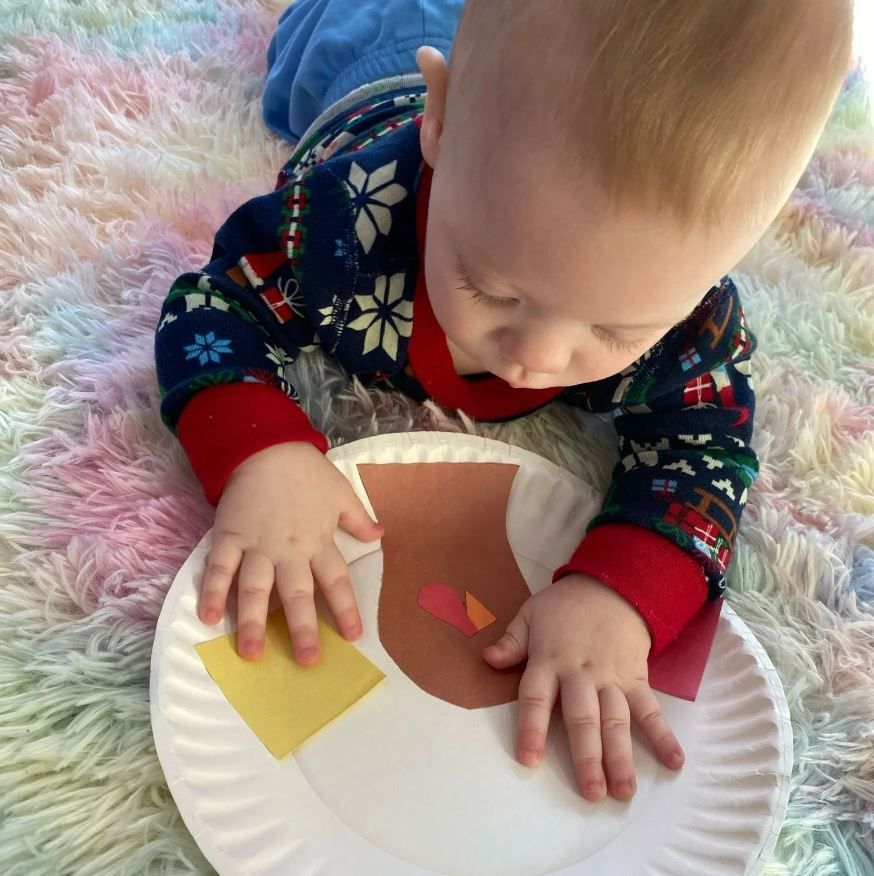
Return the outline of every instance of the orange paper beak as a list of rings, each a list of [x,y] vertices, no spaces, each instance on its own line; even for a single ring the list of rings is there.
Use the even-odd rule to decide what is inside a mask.
[[[465,598],[466,612],[478,632],[480,631],[493,623],[496,619],[494,615],[477,599],[469,592],[469,591],[465,590]]]

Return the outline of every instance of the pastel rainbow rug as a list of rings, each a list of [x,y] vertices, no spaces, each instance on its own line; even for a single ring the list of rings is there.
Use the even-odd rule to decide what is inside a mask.
[[[163,597],[176,572],[212,520],[176,441],[159,421],[152,337],[163,297],[175,275],[207,262],[214,232],[236,205],[271,188],[291,146],[267,131],[259,114],[266,50],[280,8],[251,0],[0,0],[0,692],[0,872],[6,876],[211,873],[180,819],[156,759],[149,722],[148,689],[151,640]],[[785,685],[795,733],[794,771],[788,814],[767,876],[871,876],[874,857],[874,141],[868,68],[861,51],[815,155],[787,206],[733,274],[761,346],[753,368],[759,403],[756,445],[763,467],[744,518],[727,599],[764,644]],[[297,382],[313,416],[337,443],[387,430],[430,429],[474,431],[529,448],[576,471],[599,488],[607,485],[615,453],[609,422],[556,408],[519,423],[483,428],[388,395],[347,387],[337,369],[313,356],[300,359]]]

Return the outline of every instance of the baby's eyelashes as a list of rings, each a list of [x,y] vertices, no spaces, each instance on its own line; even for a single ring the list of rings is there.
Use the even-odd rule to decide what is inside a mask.
[[[458,289],[469,292],[471,300],[488,306],[503,306],[518,303],[518,299],[512,298],[488,295],[475,286],[464,267],[460,265],[457,279],[459,282]]]
[[[474,288],[470,288],[471,294],[471,300],[485,305],[491,307],[497,307],[510,305],[519,303],[517,299],[492,296],[487,295],[479,290]],[[462,287],[466,289],[469,287]]]
[[[489,295],[478,288],[471,278],[463,263],[459,262],[457,266],[457,289],[470,293],[470,300],[478,304],[492,308],[506,307],[519,304],[520,300],[516,298]],[[622,340],[610,332],[597,326],[593,326],[591,330],[594,335],[612,350],[630,353],[634,352],[646,343],[647,338],[641,338],[629,340]]]
[[[621,340],[614,335],[596,326],[591,329],[595,335],[604,342],[612,349],[619,350],[626,352],[632,352],[644,343],[646,339]]]

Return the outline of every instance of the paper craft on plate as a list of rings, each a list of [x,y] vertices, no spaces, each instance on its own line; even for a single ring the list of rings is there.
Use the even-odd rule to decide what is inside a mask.
[[[400,668],[422,690],[459,707],[476,709],[515,701],[524,664],[504,671],[492,668],[482,657],[483,648],[497,641],[530,594],[506,537],[507,504],[518,466],[500,463],[404,463],[358,465],[359,473],[377,517],[386,533],[382,540],[383,573],[379,588],[378,626],[381,644]],[[295,661],[281,608],[269,615],[264,656],[258,661],[247,661],[236,654],[236,633],[196,646],[205,666],[237,712],[276,757],[283,757],[365,695],[384,674],[320,617],[321,658],[314,667],[302,668]],[[709,656],[722,602],[707,603],[675,642],[649,662],[650,685],[657,690],[694,701]]]
[[[481,649],[497,640],[530,594],[507,541],[506,520],[510,491],[518,467],[501,463],[405,463],[357,466],[377,518],[387,531],[382,543],[384,567],[379,609],[380,638],[385,648],[409,677],[427,691],[457,705],[473,708],[515,700],[523,666],[500,674],[483,661]],[[673,643],[648,662],[650,684],[654,689],[691,701],[695,700],[712,646],[722,602],[707,602]],[[413,593],[429,616],[410,617]],[[488,626],[475,626],[486,617],[492,618]]]
[[[378,621],[381,644],[400,668],[422,690],[455,705],[472,710],[516,700],[523,666],[498,672],[482,658],[482,649],[498,640],[530,594],[506,537],[506,511],[517,466],[497,463],[412,463],[357,466],[377,518],[386,530],[382,540],[383,572],[379,595]],[[477,631],[475,617],[482,620],[473,601],[464,602],[465,591],[494,619]]]

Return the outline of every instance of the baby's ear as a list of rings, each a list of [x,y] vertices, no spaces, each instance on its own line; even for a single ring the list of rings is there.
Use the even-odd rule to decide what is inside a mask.
[[[449,73],[444,56],[437,50],[431,47],[423,46],[416,52],[416,60],[425,79],[427,90],[424,116],[421,128],[421,146],[424,159],[432,168],[436,165],[443,128]]]

